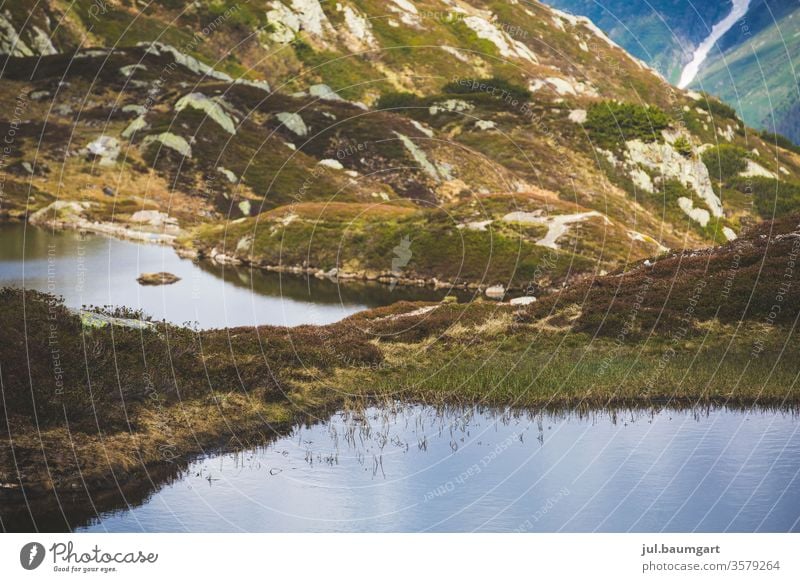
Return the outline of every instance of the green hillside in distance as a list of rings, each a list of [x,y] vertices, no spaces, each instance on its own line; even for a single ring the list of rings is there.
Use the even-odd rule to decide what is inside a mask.
[[[713,0],[702,2],[693,2],[689,0],[658,0],[646,1],[602,0],[547,0],[547,4],[573,14],[587,16],[612,39],[634,55],[652,66],[671,82],[677,83],[683,67],[690,59],[695,48],[709,33],[714,24],[723,18],[731,9],[731,0]]]
[[[755,0],[744,19],[724,36],[701,69],[693,85],[718,96],[735,107],[749,125],[774,133],[785,135],[796,143],[800,143],[800,88],[798,84],[798,68],[800,64],[800,6],[797,2],[769,0]]]

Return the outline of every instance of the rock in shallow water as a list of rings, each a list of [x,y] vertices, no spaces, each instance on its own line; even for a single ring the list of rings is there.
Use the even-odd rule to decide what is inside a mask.
[[[156,273],[142,273],[136,280],[142,285],[164,285],[173,284],[179,281],[180,277],[168,272],[160,272]]]

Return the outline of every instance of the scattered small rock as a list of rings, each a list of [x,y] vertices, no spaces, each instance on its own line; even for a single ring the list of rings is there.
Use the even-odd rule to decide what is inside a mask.
[[[503,285],[494,285],[486,288],[485,293],[486,296],[491,299],[502,299],[505,294],[505,289]]]
[[[276,118],[288,129],[295,134],[301,137],[305,137],[308,133],[308,128],[299,114],[288,112],[281,112],[276,115]]]
[[[115,163],[120,151],[120,145],[117,139],[106,135],[102,135],[88,144],[85,149],[85,154],[99,158],[99,165],[110,165]]]
[[[138,64],[133,64],[124,66],[119,69],[121,74],[126,77],[130,77],[138,70],[147,70],[147,67],[144,65],[136,63]]]
[[[318,166],[319,165],[333,169],[337,170],[341,170],[345,167],[338,160],[334,159],[323,159],[318,162]]]
[[[510,300],[510,305],[521,306],[528,305],[537,301],[536,297],[530,296],[523,296],[521,297],[517,297]]]
[[[569,120],[575,123],[582,124],[586,121],[587,117],[587,111],[583,109],[576,109],[571,111],[568,117]]]
[[[172,227],[177,227],[178,225],[177,219],[171,217],[166,213],[156,210],[140,210],[131,215],[129,221],[132,223],[148,225],[155,228],[163,227],[167,228]]]
[[[29,94],[29,98],[34,101],[42,101],[50,97],[50,92],[46,90],[39,90],[37,91],[33,91]]]
[[[148,135],[142,142],[142,147],[147,148],[151,143],[158,142],[164,146],[174,150],[180,154],[187,158],[192,158],[192,152],[190,144],[182,137],[168,132],[164,132],[157,135]]]
[[[344,101],[331,87],[325,84],[317,84],[310,86],[308,91],[310,95],[324,100],[335,101]]]
[[[219,165],[216,169],[225,176],[230,183],[235,184],[238,182],[238,178],[232,171],[225,168]]]

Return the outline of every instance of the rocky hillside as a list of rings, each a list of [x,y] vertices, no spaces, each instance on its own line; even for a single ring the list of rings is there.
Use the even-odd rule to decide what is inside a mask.
[[[1,131],[11,142],[3,153],[1,213],[8,217],[172,243],[190,255],[329,276],[379,279],[388,282],[550,287],[574,275],[607,270],[668,250],[726,241],[760,218],[789,213],[800,207],[800,156],[750,131],[730,108],[704,94],[680,91],[606,37],[592,22],[534,3],[445,0],[418,2],[255,0],[245,3],[42,2],[34,8],[8,7],[0,19],[4,111]]]

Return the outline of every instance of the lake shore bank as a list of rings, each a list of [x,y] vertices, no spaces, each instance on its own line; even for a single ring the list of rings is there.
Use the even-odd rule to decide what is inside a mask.
[[[365,282],[376,283],[390,287],[423,287],[435,290],[450,289],[459,292],[489,292],[487,296],[521,295],[532,291],[530,286],[514,281],[513,273],[508,273],[502,278],[504,282],[458,277],[454,279],[412,273],[406,274],[405,270],[348,269],[341,266],[326,269],[305,264],[274,264],[253,258],[244,257],[236,252],[230,254],[213,247],[196,247],[196,242],[188,232],[171,223],[166,224],[167,216],[157,212],[147,221],[128,222],[122,221],[111,222],[84,218],[81,213],[86,209],[76,202],[65,202],[51,211],[34,213],[26,220],[25,216],[0,216],[0,222],[15,223],[27,223],[44,228],[66,231],[73,230],[135,242],[168,245],[181,257],[197,261],[206,261],[210,264],[250,268],[277,273],[309,276],[338,283]],[[548,292],[554,289],[536,287],[537,292]]]
[[[245,447],[283,433],[297,423],[326,416],[334,408],[372,401],[421,402],[434,405],[483,405],[526,408],[768,407],[795,410],[800,403],[800,391],[794,389],[800,368],[794,336],[800,309],[793,265],[800,254],[800,235],[795,219],[763,224],[747,237],[723,246],[673,256],[571,287],[526,306],[484,301],[403,302],[362,312],[330,325],[243,327],[201,331],[160,323],[145,326],[89,325],[50,294],[4,288],[0,293],[0,325],[9,332],[0,340],[0,361],[4,398],[3,422],[12,444],[0,460],[0,480],[6,493],[29,486],[32,492],[62,488],[115,486],[115,473],[141,475],[168,455],[179,463],[208,449]],[[122,308],[108,314],[120,320],[142,316]]]

